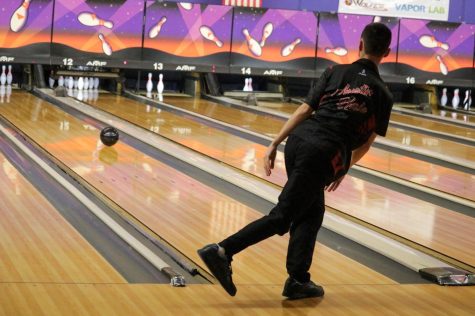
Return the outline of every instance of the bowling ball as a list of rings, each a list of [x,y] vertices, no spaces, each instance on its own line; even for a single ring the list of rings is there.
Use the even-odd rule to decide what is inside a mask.
[[[112,146],[117,143],[117,142],[119,138],[119,132],[113,127],[109,126],[102,129],[100,134],[100,138],[102,143],[107,146]]]

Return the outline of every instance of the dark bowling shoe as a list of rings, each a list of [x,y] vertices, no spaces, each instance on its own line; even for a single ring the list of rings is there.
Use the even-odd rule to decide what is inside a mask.
[[[289,277],[286,281],[282,295],[286,297],[291,300],[307,298],[316,297],[320,297],[324,296],[324,292],[323,287],[320,286],[311,281],[305,283],[301,283],[294,279]]]
[[[232,272],[231,265],[227,258],[221,256],[218,252],[219,246],[216,244],[210,244],[197,251],[199,255],[208,268],[211,272],[216,278],[229,295],[234,296],[236,295],[237,290],[232,280]]]

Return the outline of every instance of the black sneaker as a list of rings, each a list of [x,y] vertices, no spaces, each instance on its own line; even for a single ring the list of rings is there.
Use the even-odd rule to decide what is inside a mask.
[[[203,261],[222,286],[227,292],[230,296],[235,296],[237,290],[232,280],[232,271],[231,266],[227,258],[221,257],[218,252],[219,246],[216,244],[210,244],[197,251],[199,255]]]
[[[301,283],[294,279],[289,277],[286,281],[282,295],[286,297],[291,300],[307,298],[316,297],[320,297],[324,296],[324,292],[323,287],[320,286],[311,281],[305,283]]]

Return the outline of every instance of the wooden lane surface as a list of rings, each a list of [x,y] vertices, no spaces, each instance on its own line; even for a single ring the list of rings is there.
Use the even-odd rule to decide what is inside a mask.
[[[236,297],[230,297],[217,285],[192,285],[182,288],[175,288],[165,285],[138,285],[132,284],[116,285],[66,284],[0,284],[0,315],[184,315],[326,315],[345,316],[350,315],[361,316],[398,315],[443,316],[450,315],[465,316],[472,315],[475,308],[475,287],[444,287],[433,285],[337,285],[325,286],[325,298],[309,299],[293,301],[284,300],[281,295],[281,287],[275,286],[250,285],[240,286]]]
[[[475,129],[451,124],[419,117],[393,112],[391,115],[391,121],[397,123],[401,123],[413,126],[430,130],[442,132],[455,136],[459,136],[474,140],[475,140]]]
[[[456,121],[461,121],[475,124],[475,113],[473,112],[472,112],[468,114],[451,111],[450,110],[436,109],[438,110],[434,110],[432,115],[440,117],[449,118],[450,118]]]
[[[471,162],[475,156],[475,146],[466,145],[451,141],[441,139],[431,136],[406,130],[407,129],[389,126],[386,138],[399,144],[421,149],[428,150],[445,155]],[[460,127],[448,125],[444,127],[445,132],[455,134],[460,130]],[[288,114],[293,112],[286,106],[290,104],[284,104],[281,111]],[[424,119],[417,117],[413,117],[414,122]],[[441,123],[435,122],[432,124],[443,124]],[[391,120],[393,120],[393,116],[391,116]],[[273,109],[280,110],[274,107]],[[473,137],[473,132],[470,137]]]
[[[405,114],[393,112],[391,115],[391,121],[397,123],[401,123],[431,130],[443,132],[451,135],[464,137],[475,140],[475,130],[472,128],[460,126],[438,121],[431,120],[430,118],[416,117],[409,114]],[[289,114],[293,113],[298,106],[299,105],[294,103],[264,102],[259,102],[259,106],[260,106]],[[465,122],[471,122],[475,123],[475,116],[453,112],[455,120],[461,120]],[[441,115],[439,110],[437,113],[439,116],[447,116],[446,112],[442,115]]]
[[[431,116],[438,117],[446,118],[454,121],[455,122],[459,121],[469,123],[475,124],[475,113],[473,112],[467,114],[463,113],[456,112],[448,110],[438,109],[434,110],[433,108]]]
[[[14,94],[10,104],[0,108],[0,114],[17,126],[26,134],[116,203],[194,261],[202,264],[195,250],[208,243],[219,241],[251,221],[259,218],[261,214],[164,164],[142,153],[123,143],[119,142],[111,148],[101,148],[98,144],[99,131],[84,122],[29,94]],[[233,264],[234,278],[237,284],[283,284],[286,278],[285,259],[288,237],[275,236],[271,239],[252,247],[247,251],[237,256]],[[318,281],[327,284],[386,284],[395,282],[330,249],[319,244],[314,259],[314,264],[311,271]],[[42,115],[32,120],[32,112],[38,108]]]
[[[458,196],[475,201],[475,177],[462,172],[429,163],[373,147],[370,151],[357,165],[375,170],[442,191]],[[211,117],[217,120],[221,121],[272,137],[280,130],[284,123],[282,120],[276,119],[265,114],[259,115],[230,107],[224,106],[207,100],[194,98],[178,98],[166,97],[165,101],[177,107],[203,115]],[[292,106],[296,109],[295,105],[284,103],[284,106]]]
[[[71,283],[126,283],[124,279],[60,214],[32,184],[28,182],[8,160],[0,152],[0,159],[2,166],[0,172],[0,282]]]
[[[475,223],[475,218],[460,214],[370,183],[347,176],[341,187],[335,192],[326,195],[326,204],[391,232],[474,266],[475,266],[475,253],[466,250],[475,248],[475,236],[472,232],[472,228]],[[286,180],[285,167],[280,161],[276,164],[272,177],[268,178],[263,176],[263,159],[265,147],[246,140],[197,123],[189,119],[163,111],[159,113],[153,113],[153,108],[148,109],[147,105],[125,98],[108,95],[102,95],[95,106],[123,118],[147,129],[154,130],[153,126],[159,121],[160,125],[156,130],[159,134],[179,143],[201,152],[242,170],[266,179],[277,185],[283,186]],[[174,132],[174,128],[190,129],[187,136]]]

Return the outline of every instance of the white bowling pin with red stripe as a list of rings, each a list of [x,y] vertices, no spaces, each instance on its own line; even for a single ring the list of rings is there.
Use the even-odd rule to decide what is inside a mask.
[[[262,38],[260,44],[261,47],[264,47],[265,43],[267,39],[268,38],[269,38],[272,33],[274,28],[273,24],[269,22],[269,23],[266,24],[263,29],[263,33]]]
[[[0,85],[5,85],[6,81],[6,66],[4,65],[2,65],[2,72],[0,76]]]
[[[434,48],[439,47],[445,50],[447,50],[449,49],[449,45],[446,43],[441,42],[437,40],[434,36],[428,35],[422,35],[419,39],[420,44],[425,47],[430,48]]]
[[[193,4],[192,3],[184,2],[179,2],[179,4],[183,9],[187,10],[191,10],[193,8]]]
[[[149,30],[149,38],[153,38],[152,39],[158,36],[163,26],[166,22],[167,21],[167,17],[163,16],[158,23]]]
[[[107,21],[100,18],[94,13],[88,12],[83,12],[78,15],[78,19],[80,23],[86,26],[103,26],[107,28],[112,29],[114,25],[112,21]]]
[[[348,52],[347,49],[346,49],[342,47],[338,47],[334,48],[327,48],[325,49],[325,53],[330,54],[328,53],[332,53],[336,55],[341,57],[347,55]]]
[[[10,64],[8,67],[8,72],[6,78],[7,85],[11,85],[13,80],[12,70],[12,66]]]
[[[439,55],[436,55],[436,58],[439,63],[440,72],[444,75],[447,75],[448,73],[448,68],[442,59],[443,58]]]
[[[104,53],[109,56],[112,55],[113,50],[109,43],[107,42],[103,34],[101,33],[100,32],[98,36],[102,43],[102,48]]]
[[[200,32],[203,37],[208,40],[215,42],[215,43],[218,47],[222,47],[223,45],[223,44],[217,37],[214,33],[214,31],[209,27],[204,25],[200,27]]]
[[[11,17],[10,24],[10,29],[14,32],[18,32],[23,28],[26,23],[26,22],[28,15],[28,10],[31,0],[24,0],[24,1],[21,6],[17,8],[14,12]]]
[[[297,45],[301,43],[301,39],[299,37],[290,44],[281,49],[281,54],[283,57],[287,57],[287,56],[291,55]]]
[[[262,55],[262,48],[258,42],[253,38],[251,37],[249,32],[248,29],[244,28],[242,31],[246,39],[248,46],[248,47],[252,54],[258,57]]]

